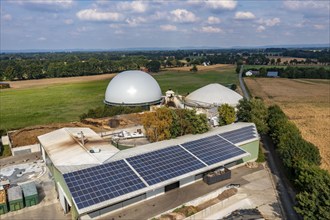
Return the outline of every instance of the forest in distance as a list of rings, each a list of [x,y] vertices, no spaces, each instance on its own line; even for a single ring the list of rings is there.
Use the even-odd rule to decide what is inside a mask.
[[[0,54],[0,79],[5,81],[49,78],[94,75],[119,72],[121,71],[145,68],[152,72],[157,72],[162,68],[166,68],[199,65],[204,64],[208,65],[217,64],[229,64],[266,65],[291,66],[312,65],[321,67],[330,65],[330,48],[305,49],[266,48],[268,49],[233,49],[201,50],[137,51],[90,52],[83,52],[29,53],[4,53]],[[281,62],[280,57],[287,57],[305,58],[304,62],[294,59],[290,61]],[[329,71],[325,69],[325,74],[315,76],[311,75],[312,78],[328,78]],[[276,60],[268,57],[278,57]],[[324,73],[324,68],[319,70]]]

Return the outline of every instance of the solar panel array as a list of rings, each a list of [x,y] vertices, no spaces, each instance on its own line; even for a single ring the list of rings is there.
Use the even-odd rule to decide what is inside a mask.
[[[159,150],[136,156],[126,159],[131,165],[142,177],[149,185],[153,185],[163,181],[168,180],[173,178],[190,172],[202,168],[206,166],[198,160],[179,146],[173,146],[163,149]]]
[[[244,151],[232,144],[220,137],[216,135],[209,137],[189,142],[182,144],[182,146],[195,155],[203,161],[208,165],[210,165],[221,162],[230,158],[241,155],[247,153]]]
[[[250,126],[239,129],[233,131],[227,132],[193,141],[187,142],[179,146],[173,146],[147,153],[131,157],[126,159],[130,166],[123,160],[116,161],[77,171],[63,175],[69,189],[79,210],[138,190],[148,186],[139,178],[142,177],[150,186],[179,176],[180,176],[204,167],[221,162],[234,157],[247,153],[233,144],[257,137],[257,133],[254,126]],[[132,166],[136,171],[131,170]]]
[[[239,143],[240,142],[255,138],[256,136],[257,138],[257,134],[254,126],[250,126],[242,128],[236,130],[223,133],[220,134],[222,137],[235,144]]]
[[[146,186],[141,180],[133,171],[123,160],[117,161],[82,170],[77,171],[63,175],[69,189],[79,209],[80,209],[126,194],[140,189],[146,187]]]

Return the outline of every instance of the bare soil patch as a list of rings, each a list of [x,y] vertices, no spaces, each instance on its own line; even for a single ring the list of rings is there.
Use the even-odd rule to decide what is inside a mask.
[[[30,145],[37,144],[38,142],[37,137],[39,136],[53,131],[64,127],[88,127],[97,132],[101,132],[103,130],[95,126],[82,123],[78,122],[73,122],[71,123],[58,123],[40,126],[33,126],[24,128],[13,132],[9,134],[10,138],[12,142],[12,147],[16,147]]]
[[[230,64],[216,64],[214,65],[205,66],[203,65],[196,65],[198,71],[204,71],[218,69],[216,70],[226,69],[230,69],[234,66]],[[191,71],[189,70],[193,67],[192,66],[189,66],[185,67],[179,67],[167,68],[163,70],[172,71]]]
[[[301,132],[303,137],[314,144],[319,148],[322,159],[321,167],[330,171],[330,89],[330,81],[328,80],[291,79],[251,78],[244,78],[245,81],[250,91],[253,96],[261,97],[267,105],[276,104],[280,106],[291,121],[292,121],[297,125]]]
[[[43,79],[33,80],[27,80],[13,81],[9,82],[10,84],[11,89],[25,88],[38,87],[46,86],[50,85],[59,84],[64,84],[82,82],[94,81],[103,80],[108,80],[114,77],[116,74],[112,73],[114,74],[104,74],[100,75],[84,76],[71,77],[55,78]]]
[[[90,128],[96,132],[101,132],[108,131],[136,126],[141,124],[140,119],[141,119],[140,114],[136,113],[131,114],[119,115],[118,116],[95,119],[88,118],[83,120],[82,122],[63,123],[59,123],[39,126],[33,126],[24,128],[13,132],[9,134],[12,141],[12,146],[15,147],[30,145],[37,144],[38,142],[37,137],[44,134],[48,133],[61,128],[68,127],[86,127]],[[114,128],[110,128],[109,121],[112,119],[117,119],[119,123],[118,127]]]

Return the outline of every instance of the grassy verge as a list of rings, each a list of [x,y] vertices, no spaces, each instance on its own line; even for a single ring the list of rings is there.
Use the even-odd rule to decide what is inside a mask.
[[[12,155],[11,152],[9,145],[2,145],[1,149],[0,150],[0,159],[7,157]]]
[[[265,155],[261,146],[259,146],[258,158],[257,158],[256,162],[261,163],[265,162]]]
[[[90,109],[103,106],[104,93],[109,82],[108,80],[74,83],[65,83],[58,85],[53,85],[24,89],[9,89],[0,91],[0,129],[8,130],[20,128],[28,126],[43,124],[67,122],[79,120],[79,115],[85,113]],[[219,83],[226,85],[233,83],[237,84],[238,79],[233,65],[232,69],[227,68],[223,70],[201,71],[196,73],[186,72],[168,71],[153,75],[160,85],[163,93],[170,88],[175,91],[181,94],[185,94],[206,85],[210,83]]]

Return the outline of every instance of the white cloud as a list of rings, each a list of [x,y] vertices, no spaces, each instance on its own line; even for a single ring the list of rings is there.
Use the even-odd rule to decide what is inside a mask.
[[[291,10],[295,10],[310,9],[308,10],[315,9],[329,9],[329,3],[327,0],[323,1],[313,1],[307,0],[299,1],[285,0],[284,2],[284,6],[286,6],[286,8]]]
[[[48,40],[44,37],[40,37],[36,40],[41,41],[43,41]]]
[[[152,15],[149,17],[153,20],[164,20],[168,18],[168,14],[165,12],[157,11]]]
[[[64,20],[64,23],[68,25],[70,25],[74,23],[75,22],[71,19],[68,19]]]
[[[76,15],[80,20],[95,21],[118,21],[122,19],[122,15],[116,12],[100,12],[95,9],[85,9],[85,10],[78,11]]]
[[[214,11],[232,10],[236,8],[237,4],[237,1],[235,0],[188,0],[187,3],[189,5],[199,6],[203,6]]]
[[[142,17],[135,17],[131,18],[127,18],[126,21],[127,22],[129,26],[136,26],[142,23],[146,22],[146,19]]]
[[[223,33],[223,30],[220,28],[209,26],[204,26],[200,29],[194,29],[200,32],[207,33]]]
[[[247,12],[249,11],[244,12],[242,11],[238,11],[240,12],[236,12],[235,15],[235,19],[240,20],[249,20],[254,19],[257,17],[251,12]]]
[[[277,25],[281,22],[280,18],[274,17],[276,18],[268,19],[262,19],[258,20],[258,23],[263,25],[271,27]]]
[[[7,21],[11,21],[12,20],[12,16],[9,14],[5,14],[4,16],[3,14],[3,18],[2,16],[3,20]]]
[[[78,27],[77,30],[79,32],[85,32],[90,31],[93,29],[91,27],[81,26],[83,27]]]
[[[116,30],[114,33],[118,35],[120,34],[124,34],[124,31],[120,30]]]
[[[206,6],[211,9],[216,10],[232,10],[236,8],[237,4],[238,3],[234,0],[209,0],[205,1]]]
[[[134,1],[130,2],[124,1],[126,2],[120,2],[118,5],[118,9],[121,10],[133,11],[139,13],[143,13],[147,11],[148,7],[148,3],[145,1]]]
[[[169,17],[169,19],[175,21],[173,22],[186,23],[192,23],[197,21],[198,19],[195,14],[191,12],[184,9],[176,9],[170,12],[170,14],[173,15]]]
[[[298,13],[302,13],[305,17],[324,17],[327,19],[329,18],[329,14],[330,8],[329,0],[314,0],[316,1],[306,0],[296,1],[288,0],[284,0],[283,4],[285,9]]]
[[[263,26],[262,25],[258,26],[259,27],[255,30],[260,33],[261,32],[265,31],[267,29]]]
[[[74,0],[10,0],[11,2],[25,6],[32,6],[50,7],[54,7],[66,9],[71,8],[74,4]]]
[[[209,24],[219,24],[221,21],[222,20],[218,18],[213,16],[209,16],[211,17],[208,17],[207,22]]]
[[[320,24],[317,24],[313,25],[314,28],[318,30],[322,30],[325,29],[325,26]]]
[[[177,27],[173,25],[162,25],[160,26],[161,30],[166,31],[176,31],[177,29]]]

